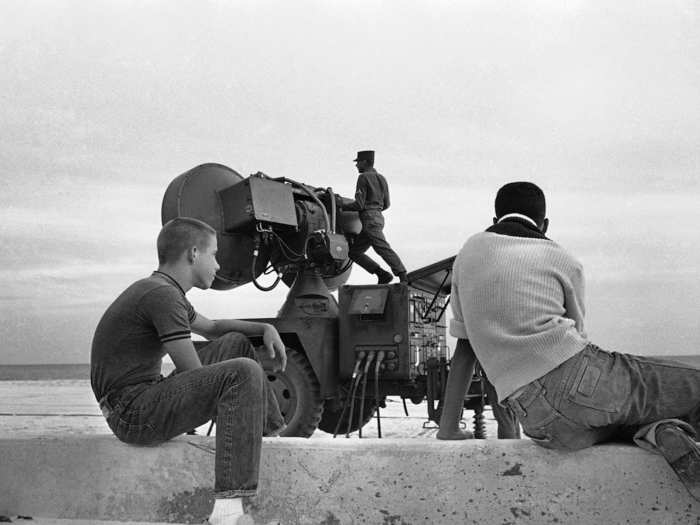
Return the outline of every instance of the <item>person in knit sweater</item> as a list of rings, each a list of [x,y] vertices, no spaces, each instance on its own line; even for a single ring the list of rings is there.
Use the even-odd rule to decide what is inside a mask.
[[[582,264],[558,244],[545,236],[548,226],[545,197],[541,189],[531,182],[514,182],[501,187],[496,195],[494,225],[468,238],[454,263],[451,300],[454,317],[450,325],[450,333],[459,339],[455,357],[458,372],[478,359],[503,404],[516,413],[526,435],[543,447],[566,450],[578,450],[604,441],[633,439],[639,446],[663,455],[695,498],[700,499],[700,449],[693,439],[700,430],[700,369],[674,361],[606,351],[590,342],[584,328],[584,277]],[[454,384],[472,376],[468,373],[449,374],[445,408],[461,402],[465,393]]]

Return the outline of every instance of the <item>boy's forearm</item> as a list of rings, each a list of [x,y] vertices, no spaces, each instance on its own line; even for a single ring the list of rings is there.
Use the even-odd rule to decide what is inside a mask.
[[[214,326],[212,335],[215,337],[219,337],[229,332],[233,331],[241,333],[247,336],[254,336],[263,335],[266,329],[272,326],[266,323],[233,319],[219,319],[214,321]]]

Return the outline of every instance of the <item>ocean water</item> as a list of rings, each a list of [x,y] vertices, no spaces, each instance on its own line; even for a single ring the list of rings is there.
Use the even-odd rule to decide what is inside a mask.
[[[90,364],[52,364],[50,365],[0,365],[0,380],[24,381],[31,380],[57,380],[86,379],[90,378]]]
[[[45,365],[0,365],[0,381],[36,381],[59,380],[78,380],[82,379],[86,380],[90,379],[90,364],[47,364]],[[678,361],[696,366],[700,368],[700,355],[684,355],[680,356],[664,356],[663,359],[669,359]],[[163,364],[163,374],[167,376],[174,368],[172,364],[167,362]]]
[[[34,365],[0,365],[0,381],[37,381],[60,380],[90,380],[90,364],[56,364]],[[174,367],[169,363],[163,363],[163,374],[166,375],[172,371]]]

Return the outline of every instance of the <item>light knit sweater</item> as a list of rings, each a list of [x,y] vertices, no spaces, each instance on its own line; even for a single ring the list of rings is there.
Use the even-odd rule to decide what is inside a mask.
[[[531,238],[487,232],[479,233],[469,238],[454,262],[451,295],[453,318],[450,325],[450,334],[458,338],[469,339],[476,355],[490,381],[494,384],[501,401],[520,388],[552,370],[584,348],[588,342],[583,328],[584,308],[584,282],[582,265],[555,242],[544,238]]]

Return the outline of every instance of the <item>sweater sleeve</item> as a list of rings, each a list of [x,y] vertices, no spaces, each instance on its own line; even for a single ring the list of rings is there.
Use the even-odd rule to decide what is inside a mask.
[[[576,260],[572,258],[572,266],[564,280],[563,284],[564,290],[564,307],[566,312],[565,316],[574,321],[577,330],[582,336],[586,337],[584,325],[585,309],[585,282],[583,268],[581,264]]]
[[[450,305],[453,316],[450,321],[449,332],[453,337],[460,339],[468,339],[466,327],[464,322],[459,293],[459,289],[456,277],[456,267],[453,271],[452,283],[450,297]]]

